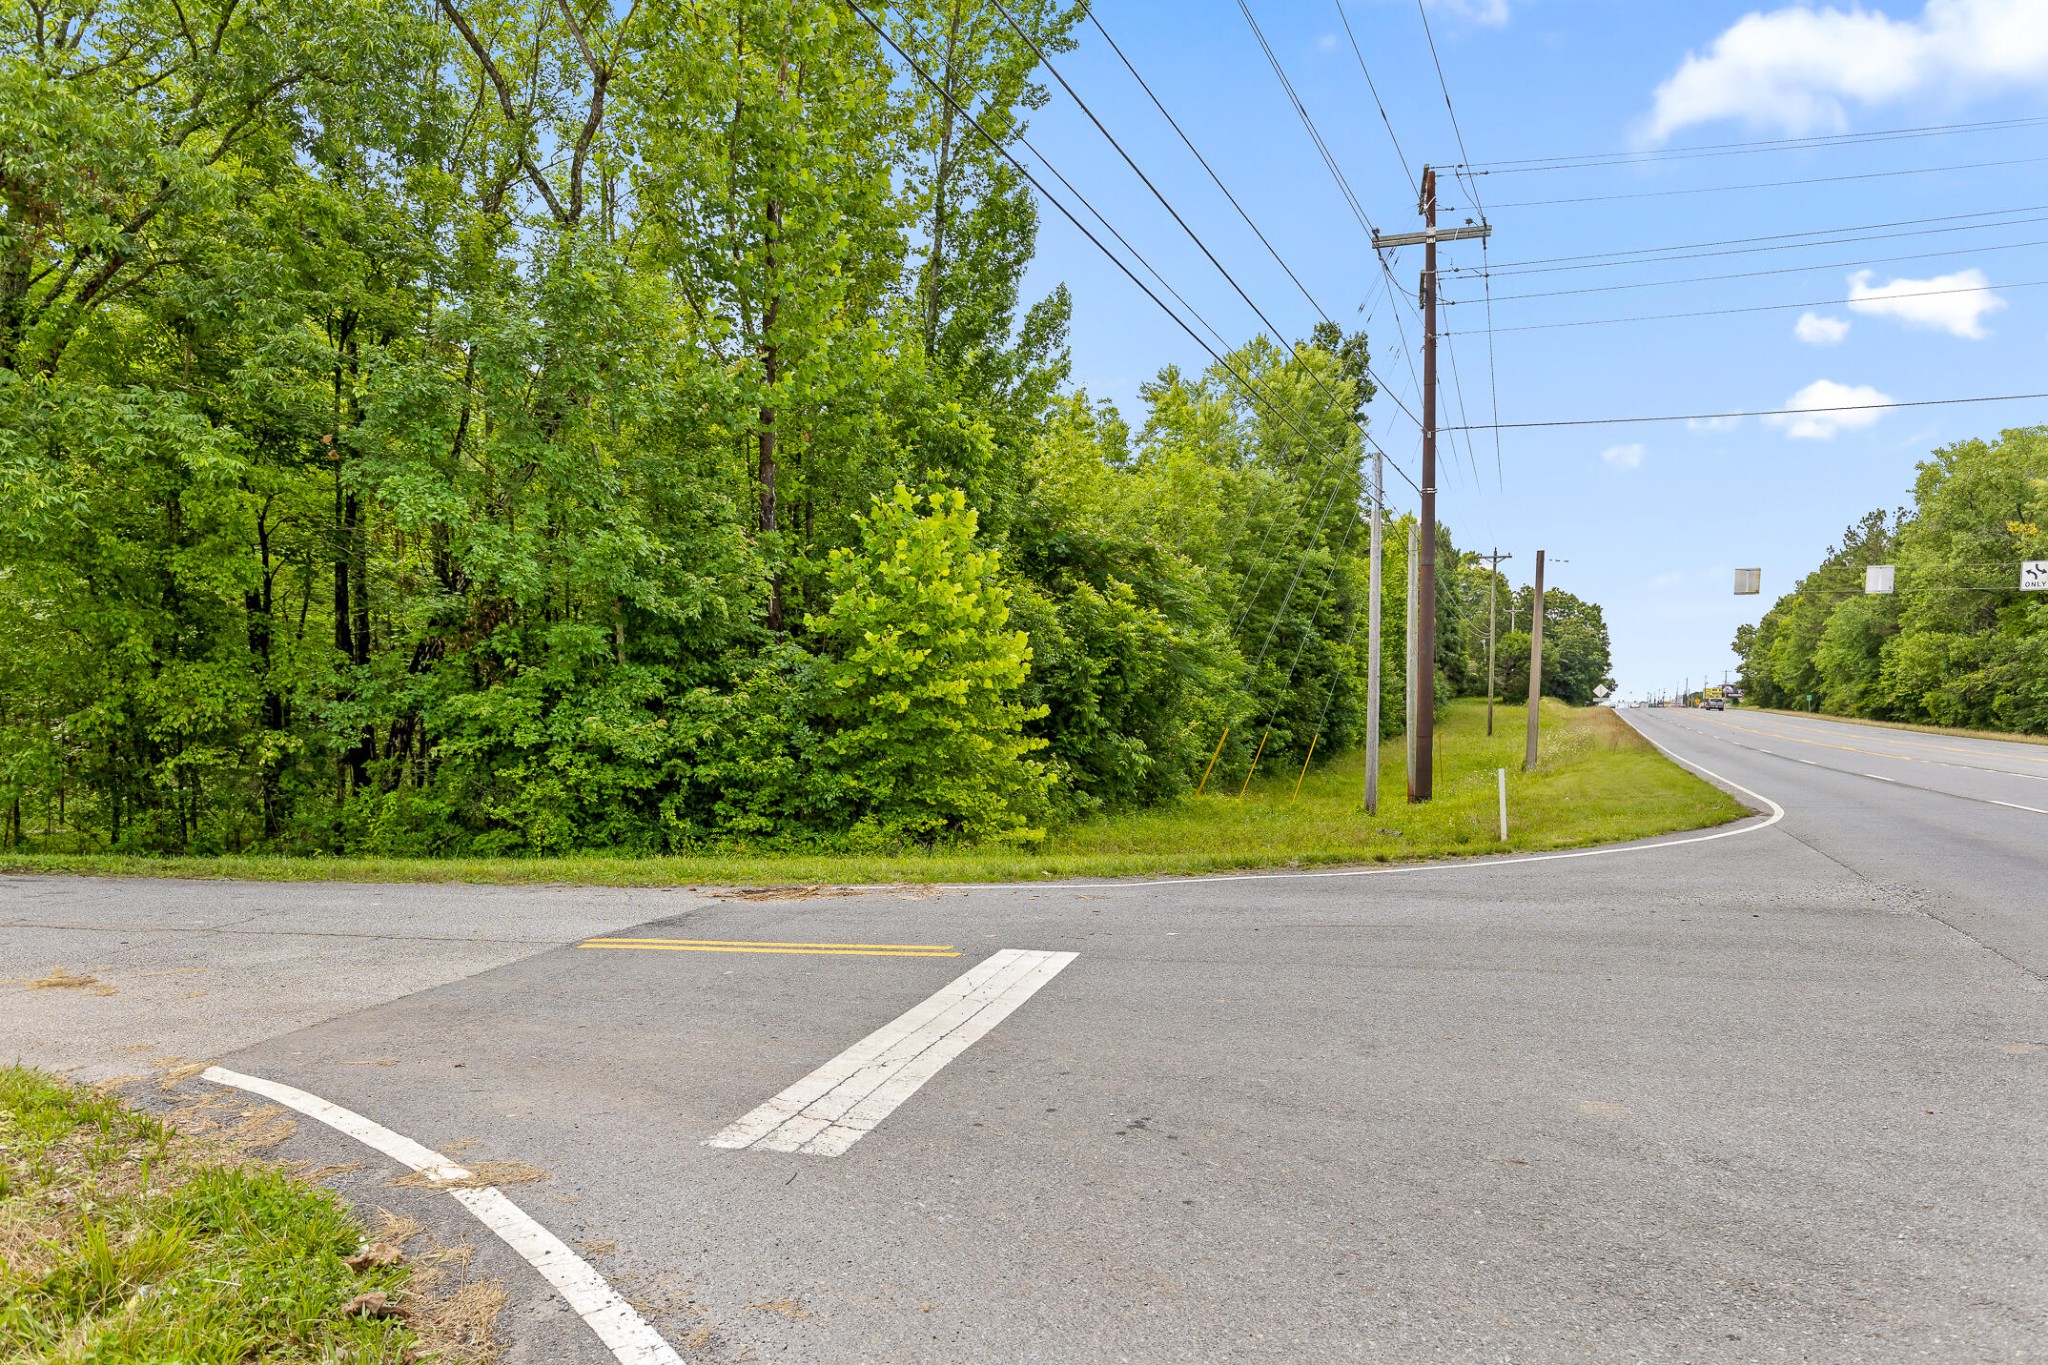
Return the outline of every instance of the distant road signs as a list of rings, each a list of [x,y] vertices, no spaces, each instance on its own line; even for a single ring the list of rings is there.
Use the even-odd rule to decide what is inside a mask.
[[[1734,573],[1734,595],[1760,595],[1761,568],[1737,568]]]
[[[1866,567],[1865,578],[1865,594],[1892,594],[1895,590],[1895,565],[1872,565]]]
[[[2020,588],[2024,591],[2048,591],[2048,561],[2024,561],[2021,565],[2021,575]]]
[[[1603,699],[1609,695],[1609,689],[1603,684],[1596,686],[1593,690],[1593,695],[1597,698]]]

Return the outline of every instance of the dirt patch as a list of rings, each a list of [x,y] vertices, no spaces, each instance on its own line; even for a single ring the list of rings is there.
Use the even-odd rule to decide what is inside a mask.
[[[91,990],[95,995],[108,996],[117,993],[117,988],[101,981],[91,974],[74,974],[66,967],[58,965],[41,977],[20,982],[29,990]]]
[[[813,884],[809,885],[793,885],[759,888],[738,888],[708,893],[714,899],[749,902],[805,900],[823,898],[847,898],[868,895],[881,888],[850,887]]]
[[[750,1310],[779,1315],[795,1321],[808,1320],[811,1315],[795,1297],[786,1297],[777,1300],[748,1304]]]
[[[476,1163],[466,1168],[469,1172],[468,1176],[452,1179],[440,1179],[427,1172],[415,1171],[395,1178],[387,1183],[399,1187],[449,1190],[456,1189],[473,1189],[542,1181],[550,1178],[550,1173],[536,1166],[516,1160],[498,1160]]]

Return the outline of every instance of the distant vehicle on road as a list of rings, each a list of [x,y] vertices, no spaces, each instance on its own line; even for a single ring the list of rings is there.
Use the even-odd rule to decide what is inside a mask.
[[[1723,711],[1727,708],[1728,700],[1720,688],[1708,688],[1703,692],[1700,705],[1703,710]]]

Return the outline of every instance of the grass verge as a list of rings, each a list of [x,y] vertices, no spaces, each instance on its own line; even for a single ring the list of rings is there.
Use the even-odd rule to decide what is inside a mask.
[[[1037,850],[953,848],[874,855],[731,853],[636,858],[600,855],[523,859],[440,859],[237,857],[215,858],[32,854],[0,855],[0,871],[279,880],[414,881],[541,884],[769,886],[814,883],[985,882],[1190,874],[1265,868],[1302,868],[1575,847],[1716,825],[1746,813],[1736,800],[1666,759],[1611,710],[1545,702],[1537,771],[1522,773],[1525,708],[1496,707],[1495,735],[1485,734],[1485,704],[1470,700],[1453,703],[1440,726],[1436,801],[1407,805],[1401,740],[1380,747],[1381,814],[1368,817],[1361,808],[1366,755],[1356,753],[1309,772],[1296,793],[1297,772],[1212,782],[1209,793],[1150,810],[1113,815],[1055,830]],[[1495,770],[1508,772],[1510,836],[1499,838]]]
[[[2012,732],[1917,723],[1896,722],[1823,713],[1750,706],[1736,707],[1736,711],[1833,721],[1864,726],[1939,735],[2048,746],[2048,736]]]
[[[235,1115],[214,1095],[167,1118],[137,1110],[107,1091],[81,1088],[27,1067],[0,1067],[0,1359],[27,1362],[280,1362],[479,1362],[491,1356],[489,1325],[504,1292],[492,1283],[473,1281],[432,1297],[460,1252],[409,1258],[404,1248],[419,1226],[387,1214],[368,1231],[335,1196],[294,1171],[253,1154],[293,1131],[280,1111],[262,1107]]]

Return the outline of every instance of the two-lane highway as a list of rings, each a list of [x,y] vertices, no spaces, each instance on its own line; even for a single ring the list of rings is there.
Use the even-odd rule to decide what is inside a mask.
[[[670,892],[0,880],[0,946],[21,972],[90,967],[115,993],[4,990],[0,1050],[107,1072],[152,1040],[327,1099],[436,1151],[531,1162],[549,1176],[505,1195],[628,1295],[685,1361],[2037,1361],[2048,1355],[2048,817],[2025,808],[2038,750],[1747,714],[1627,713],[1656,742],[1777,804],[1781,818],[1613,850],[1349,874],[976,888],[758,902]],[[514,1362],[649,1360],[606,1347],[564,1296],[438,1193],[388,1185],[404,1167],[310,1120],[283,1154],[365,1167],[333,1177],[351,1199],[407,1209],[481,1245],[479,1262],[515,1289],[505,1328]]]

